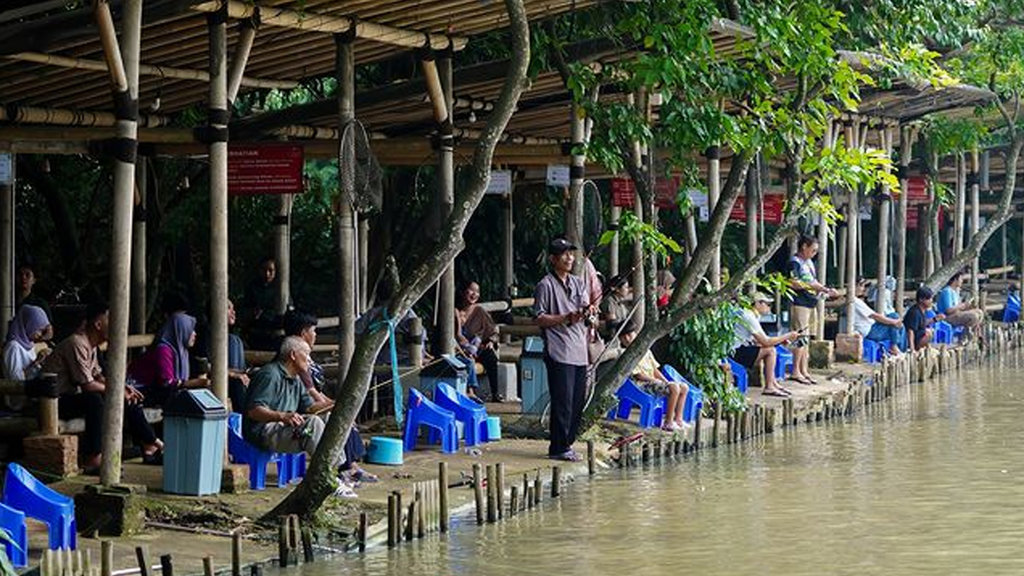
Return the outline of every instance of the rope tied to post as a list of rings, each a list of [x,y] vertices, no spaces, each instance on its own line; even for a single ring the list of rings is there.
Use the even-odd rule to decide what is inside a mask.
[[[394,407],[396,422],[400,427],[404,424],[403,393],[400,376],[398,368],[397,349],[395,331],[398,320],[390,318],[387,308],[383,306],[383,319],[373,323],[369,328],[370,334],[386,326],[388,334],[390,361],[392,376],[392,383]]]

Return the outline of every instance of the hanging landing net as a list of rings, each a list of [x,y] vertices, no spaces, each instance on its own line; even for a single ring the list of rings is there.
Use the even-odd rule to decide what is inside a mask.
[[[345,126],[339,144],[339,183],[341,190],[348,190],[352,192],[354,210],[360,213],[379,211],[382,205],[382,170],[371,148],[368,135],[362,123],[357,120],[351,120]]]

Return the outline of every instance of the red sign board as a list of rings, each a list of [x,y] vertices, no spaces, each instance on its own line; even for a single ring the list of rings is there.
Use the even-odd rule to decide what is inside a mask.
[[[904,192],[907,196],[907,200],[908,204],[919,204],[928,202],[927,178],[923,177],[910,177],[907,180]]]
[[[675,176],[668,178],[659,178],[655,184],[655,206],[660,209],[673,209],[676,205],[676,198],[680,185],[680,177]],[[635,185],[631,178],[625,177],[611,178],[612,206],[630,208],[634,205],[636,194]]]
[[[303,192],[303,167],[304,163],[303,148],[295,145],[283,144],[236,145],[231,144],[228,153],[228,189],[230,194],[240,195],[259,194],[294,194]]]
[[[782,223],[783,219],[784,195],[778,194],[766,194],[763,198],[764,222],[768,224],[778,225]],[[736,200],[732,207],[729,220],[733,221],[746,222],[745,200],[745,196],[740,196]]]

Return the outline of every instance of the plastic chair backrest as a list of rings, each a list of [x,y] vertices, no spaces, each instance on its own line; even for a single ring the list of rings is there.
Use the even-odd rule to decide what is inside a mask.
[[[229,429],[241,435],[242,418],[242,414],[234,412],[229,413],[228,423]]]
[[[672,366],[664,363],[660,368],[663,376],[671,382],[675,382],[684,383],[688,385],[691,385],[689,381],[676,369]]]
[[[41,482],[21,466],[16,463],[9,463],[4,485],[4,491],[5,495],[12,489],[17,492],[24,492],[26,496],[30,494],[49,505],[64,506],[74,501],[70,498],[53,490]]]
[[[25,514],[0,502],[0,527],[7,531],[10,538],[14,542],[5,542],[7,556],[15,567],[23,567],[27,565],[28,544],[27,539],[27,528],[25,524]]]

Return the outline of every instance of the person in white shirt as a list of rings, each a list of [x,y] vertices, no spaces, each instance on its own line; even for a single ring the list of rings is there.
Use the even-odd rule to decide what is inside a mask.
[[[742,365],[750,372],[758,362],[762,362],[764,388],[762,394],[768,396],[788,397],[791,393],[776,381],[774,372],[776,360],[775,345],[791,343],[800,336],[795,330],[775,337],[767,336],[760,324],[759,318],[770,311],[773,299],[758,291],[753,298],[753,309],[743,308],[737,319],[735,327],[736,332],[732,355],[733,360]]]
[[[39,374],[43,362],[49,352],[49,348],[43,348],[41,352],[37,352],[35,344],[52,338],[52,327],[45,311],[41,307],[25,304],[20,307],[8,327],[7,339],[3,351],[3,374],[6,379],[24,381],[36,378]],[[20,396],[7,396],[5,402],[9,408],[17,410],[24,406],[24,398]]]
[[[878,342],[888,341],[890,346],[889,352],[895,355],[899,354],[901,350],[905,348],[905,329],[899,316],[892,317],[878,313],[874,310],[862,299],[867,289],[869,281],[863,281],[858,285],[856,296],[854,300],[854,315],[853,320],[854,330],[866,340]]]

